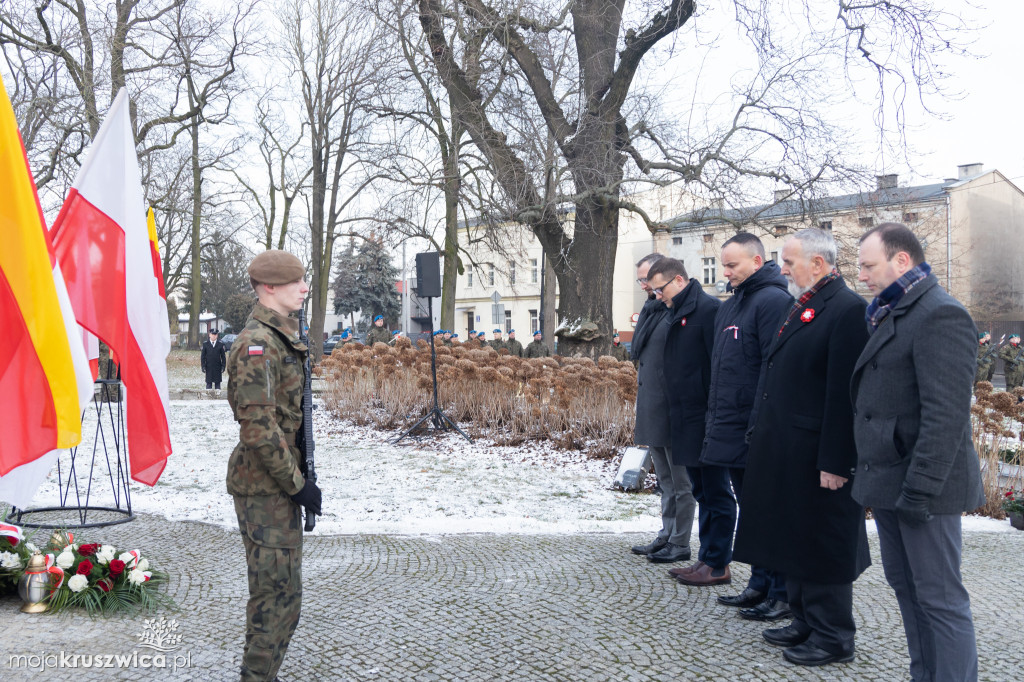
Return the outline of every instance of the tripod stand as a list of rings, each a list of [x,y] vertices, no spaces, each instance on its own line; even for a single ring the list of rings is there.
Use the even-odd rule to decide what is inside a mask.
[[[439,407],[437,384],[436,353],[434,342],[434,334],[432,310],[432,303],[433,297],[428,297],[428,313],[430,321],[430,335],[431,363],[433,386],[433,401],[431,409],[409,429],[393,441],[395,445],[415,432],[429,420],[435,431],[446,431],[450,428],[456,431],[470,442],[473,440],[455,424]]]

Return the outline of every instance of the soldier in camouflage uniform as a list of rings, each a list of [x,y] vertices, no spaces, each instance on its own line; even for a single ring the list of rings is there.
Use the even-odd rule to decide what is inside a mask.
[[[983,381],[990,381],[994,372],[996,355],[991,352],[990,331],[979,332],[979,345],[977,361],[977,367],[975,379],[975,383]]]
[[[384,319],[382,315],[377,315],[374,319],[373,325],[367,334],[366,339],[366,345],[371,347],[376,343],[382,343],[387,344],[391,339],[391,335],[389,331],[384,325]]]
[[[249,274],[259,301],[233,345],[228,360],[228,402],[240,427],[240,439],[231,455],[227,470],[226,487],[233,498],[247,560],[249,595],[246,611],[246,632],[241,681],[274,680],[299,619],[301,602],[301,569],[303,530],[301,505],[310,513],[320,514],[321,494],[315,483],[305,480],[300,470],[300,454],[294,442],[302,420],[301,402],[304,379],[303,364],[308,348],[299,341],[297,320],[288,314],[300,308],[308,290],[301,261],[286,252],[273,250],[259,254],[249,265]]]
[[[620,338],[618,332],[615,332],[612,337],[613,343],[611,351],[611,355],[617,360],[622,361],[629,361],[629,354],[625,347],[620,342]]]
[[[515,337],[515,330],[511,329],[508,334],[508,338],[506,342],[506,346],[509,351],[509,354],[518,357],[523,357],[523,346]]]
[[[1021,348],[1019,334],[1010,334],[1009,341],[999,352],[999,356],[1003,361],[1004,372],[1006,383],[1006,390],[1009,391],[1024,384],[1024,352]]]
[[[550,351],[542,341],[542,332],[538,330],[534,334],[534,340],[529,344],[527,346],[524,352],[524,358],[530,358],[548,357],[551,355]]]
[[[507,346],[502,337],[502,329],[497,328],[492,331],[492,340],[487,344],[495,350],[499,352],[502,350],[507,350]]]

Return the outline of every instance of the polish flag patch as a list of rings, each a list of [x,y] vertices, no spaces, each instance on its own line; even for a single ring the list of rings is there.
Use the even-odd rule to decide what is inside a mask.
[[[264,347],[260,346],[250,345],[248,348],[248,356],[260,356],[264,354]]]

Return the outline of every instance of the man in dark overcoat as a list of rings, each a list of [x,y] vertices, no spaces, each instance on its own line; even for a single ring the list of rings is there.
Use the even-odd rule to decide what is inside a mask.
[[[848,288],[836,269],[836,245],[831,235],[815,227],[799,231],[784,244],[782,272],[795,299],[769,351],[757,398],[760,404],[752,431],[735,548],[736,559],[784,574],[793,621],[789,626],[764,631],[767,642],[788,648],[783,654],[791,663],[813,666],[853,659],[855,630],[852,606],[852,583],[870,563],[863,508],[852,499],[849,481],[857,464],[853,438],[853,409],[848,390],[853,367],[868,337],[864,322],[865,300]]]
[[[205,374],[206,388],[219,390],[221,386],[222,374],[226,366],[227,357],[224,345],[219,341],[218,330],[210,328],[209,337],[203,344],[201,351],[201,369]]]
[[[705,293],[698,279],[688,279],[683,263],[673,258],[664,258],[653,264],[648,273],[648,285],[668,311],[658,324],[668,328],[663,350],[663,365],[671,432],[670,464],[675,467],[686,467],[687,476],[694,474],[702,451],[711,372],[711,355],[715,334],[715,317],[722,302]],[[693,491],[700,510],[700,524],[706,524],[709,516],[701,498]]]
[[[632,352],[638,363],[637,377],[638,383],[634,443],[648,446],[661,492],[662,527],[657,536],[650,544],[633,546],[631,550],[634,554],[645,555],[653,563],[668,563],[690,559],[689,545],[696,505],[685,466],[674,464],[671,456],[672,428],[669,413],[669,395],[664,373],[664,351],[669,328],[663,323],[670,310],[654,294],[648,282],[648,273],[651,267],[665,257],[660,254],[650,254],[637,263],[637,282],[649,298],[641,310],[633,340]]]
[[[857,362],[850,386],[854,407],[858,468],[852,492],[855,500],[873,509],[885,577],[895,594],[902,616],[910,657],[910,676],[915,680],[933,682],[978,680],[978,660],[970,599],[961,579],[961,512],[973,510],[985,502],[978,457],[973,446],[970,413],[973,382],[976,366],[977,329],[965,308],[942,289],[926,262],[918,237],[903,224],[883,223],[860,237],[859,278],[875,296],[866,313],[870,338]]]
[[[764,358],[770,346],[779,322],[790,301],[785,279],[774,261],[766,261],[763,243],[753,234],[741,232],[726,240],[721,249],[721,263],[732,294],[718,310],[704,446],[697,477],[693,477],[694,490],[699,490],[704,499],[700,532],[700,548],[697,564],[678,569],[672,575],[686,585],[705,586],[731,583],[730,567],[738,499],[741,495],[747,454],[746,434],[752,422],[756,390]],[[775,620],[790,615],[783,579],[756,565],[745,589],[737,595],[719,595],[718,603],[746,609],[739,615],[756,620]]]

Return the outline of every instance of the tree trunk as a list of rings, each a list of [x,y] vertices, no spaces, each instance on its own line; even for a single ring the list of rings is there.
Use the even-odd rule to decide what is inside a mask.
[[[190,347],[196,348],[200,347],[199,336],[199,319],[201,312],[202,285],[201,280],[201,242],[200,238],[202,197],[202,176],[199,158],[199,123],[198,116],[193,118],[189,126],[192,146],[191,155],[192,180],[193,184],[192,199],[191,252],[191,271],[192,275],[190,285],[191,294],[189,327],[188,332],[188,343]]]
[[[559,287],[559,299],[558,312],[561,322],[559,337],[559,354],[565,356],[577,355],[596,358],[609,352],[612,326],[612,301],[614,264],[617,247],[618,229],[618,211],[611,206],[593,201],[577,203],[574,231],[575,237],[564,258],[557,260],[554,268]]]
[[[455,325],[455,312],[456,286],[458,274],[458,206],[459,182],[457,162],[457,156],[449,154],[445,164],[446,169],[444,185],[445,201],[445,234],[443,260],[443,272],[440,328],[451,330]]]
[[[558,317],[556,309],[557,303],[557,279],[550,260],[545,251],[541,265],[543,269],[541,298],[542,296],[540,328],[543,333],[543,342],[553,354],[555,340],[554,331],[557,325]]]

